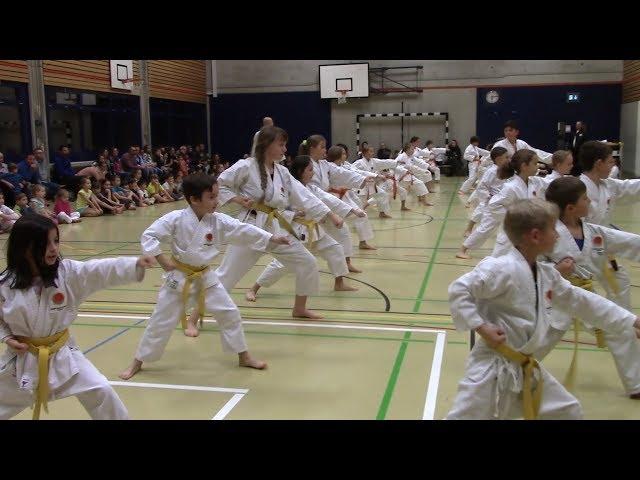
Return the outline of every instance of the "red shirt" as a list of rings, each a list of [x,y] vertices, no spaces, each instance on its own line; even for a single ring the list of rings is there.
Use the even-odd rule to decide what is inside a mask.
[[[69,215],[72,213],[71,205],[69,201],[64,201],[61,199],[57,199],[54,206],[54,211],[55,215],[57,215],[61,212],[63,212]]]

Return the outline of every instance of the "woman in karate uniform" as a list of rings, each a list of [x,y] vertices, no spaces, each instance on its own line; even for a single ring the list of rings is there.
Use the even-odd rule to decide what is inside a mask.
[[[323,226],[305,215],[305,211],[301,210],[296,212],[287,212],[297,235],[311,251],[316,253],[326,261],[335,279],[334,284],[334,291],[355,291],[358,289],[344,284],[344,278],[348,273],[343,250],[340,244],[325,232]],[[302,183],[315,196],[326,204],[338,218],[345,218],[352,213],[363,218],[366,214],[357,207],[353,207],[330,193],[325,192],[316,185],[310,183],[314,173],[311,157],[303,155],[295,158],[290,169],[292,176]],[[258,290],[262,287],[268,287],[274,284],[287,273],[286,267],[274,259],[265,269],[252,287],[246,294],[246,300],[255,301]]]
[[[315,258],[298,239],[291,225],[282,215],[287,208],[295,210],[304,210],[311,219],[318,222],[328,217],[333,224],[342,224],[330,214],[329,208],[315,197],[312,193],[290,175],[288,169],[278,163],[286,152],[287,133],[279,127],[267,126],[260,130],[256,145],[255,157],[240,160],[218,176],[221,204],[232,202],[242,206],[236,218],[272,233],[287,234],[291,245],[276,249],[270,253],[283,264],[296,273],[296,296],[292,313],[293,317],[323,318],[306,308],[307,296],[317,293],[319,278]],[[229,245],[217,273],[227,291],[231,290],[263,254],[246,246]]]

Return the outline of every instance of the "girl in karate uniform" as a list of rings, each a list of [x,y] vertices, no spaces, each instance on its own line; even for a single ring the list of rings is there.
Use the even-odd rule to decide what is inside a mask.
[[[407,192],[396,180],[394,172],[398,165],[397,160],[378,159],[372,157],[373,153],[373,147],[366,147],[362,149],[363,156],[352,164],[353,169],[364,172],[369,175],[377,174],[377,178],[369,176],[363,188],[357,189],[357,193],[365,207],[375,203],[378,209],[380,218],[392,218],[390,214],[391,209],[390,204],[391,198],[395,199],[396,194],[399,194],[401,201],[401,210],[411,210],[406,205]]]
[[[423,205],[428,206],[433,206],[433,204],[427,201],[426,196],[429,192],[424,182],[430,182],[432,179],[431,173],[415,165],[413,158],[414,148],[411,144],[405,144],[402,150],[395,160],[399,163],[396,169],[396,179],[399,184],[403,184],[407,190],[414,190],[419,202]]]
[[[483,212],[482,219],[479,225],[463,243],[460,250],[456,255],[457,258],[470,259],[469,250],[480,248],[493,232],[500,227],[506,213],[506,208],[519,199],[535,198],[539,197],[537,192],[542,188],[542,178],[535,176],[538,170],[537,163],[539,159],[534,151],[528,150],[519,150],[511,158],[509,163],[503,167],[500,177],[507,178],[513,174],[513,178],[506,182],[501,190],[491,198],[486,208]],[[500,229],[492,255],[497,256],[502,255],[510,249],[511,245],[504,231]]]
[[[33,419],[39,419],[41,406],[48,412],[47,402],[75,395],[93,419],[128,419],[128,412],[109,382],[83,354],[68,329],[77,316],[79,306],[92,294],[102,289],[142,281],[145,269],[155,264],[152,257],[127,257],[91,260],[84,262],[59,258],[59,229],[50,219],[40,215],[27,214],[16,221],[8,240],[7,266],[0,276],[0,339],[9,347],[0,358],[0,419],[10,419],[35,402]]]
[[[463,235],[465,238],[469,236],[473,230],[474,226],[481,221],[484,212],[490,199],[500,191],[506,182],[512,175],[511,170],[503,168],[510,162],[505,148],[499,147],[495,147],[491,152],[490,156],[494,163],[484,174],[472,196],[478,203],[471,216],[466,230]],[[507,175],[510,176],[502,178]]]
[[[359,249],[370,250],[376,250],[376,248],[367,242],[374,238],[374,234],[367,214],[363,216],[349,216],[346,220],[351,222],[359,238]],[[350,170],[354,167],[346,161],[348,152],[342,147],[336,145],[328,149],[327,156],[327,161],[331,162],[340,167]],[[364,206],[354,189],[339,188],[341,189],[330,189],[331,192],[343,201],[355,208],[364,210]],[[374,179],[383,178],[371,172],[363,172],[363,175]]]
[[[326,160],[326,139],[321,135],[316,134],[310,136],[300,144],[297,155],[307,155],[311,156],[314,173],[310,183],[316,185],[325,192],[342,187],[361,189],[369,178],[356,170],[348,170]],[[349,272],[358,273],[363,272],[353,266],[351,260],[353,253],[352,239],[348,226],[343,226],[339,228],[332,224],[327,224],[325,228],[327,233],[339,243],[343,248]]]

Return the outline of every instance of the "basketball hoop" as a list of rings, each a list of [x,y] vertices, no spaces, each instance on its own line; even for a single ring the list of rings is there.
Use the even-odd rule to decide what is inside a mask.
[[[141,90],[142,79],[140,78],[128,78],[120,80],[120,82],[126,85],[126,84],[130,84],[132,85],[131,92],[138,95],[140,94]]]
[[[337,98],[338,104],[343,104],[347,102],[347,94],[348,90],[337,90],[338,94]]]

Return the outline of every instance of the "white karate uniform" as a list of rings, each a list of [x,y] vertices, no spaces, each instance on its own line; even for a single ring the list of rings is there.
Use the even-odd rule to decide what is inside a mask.
[[[504,183],[502,189],[491,198],[483,212],[482,219],[480,223],[470,236],[465,239],[463,246],[471,250],[480,248],[493,232],[499,228],[499,232],[492,255],[497,256],[503,255],[511,249],[512,245],[508,238],[502,229],[502,222],[506,214],[508,206],[512,204],[519,199],[524,199],[539,198],[537,193],[541,186],[542,178],[533,176],[528,178],[528,183],[525,183],[520,176],[515,175]]]
[[[506,333],[506,345],[526,355],[532,355],[540,361],[571,325],[570,316],[576,315],[602,329],[621,334],[632,331],[636,316],[597,295],[570,284],[549,263],[536,262],[537,280],[534,279],[530,265],[516,248],[512,248],[507,254],[500,257],[486,257],[475,268],[452,283],[449,288],[450,307],[456,328],[460,331],[475,329],[488,322],[500,327]],[[464,377],[459,383],[458,392],[447,419],[501,419],[522,416],[523,371],[520,365],[509,360],[491,348],[480,338],[470,353]],[[538,419],[581,419],[583,414],[579,402],[540,364],[544,385]],[[569,315],[556,315],[557,309]],[[539,379],[536,373],[534,387]]]
[[[352,224],[361,242],[362,241],[367,241],[374,238],[374,233],[370,222],[368,216],[362,217],[352,215],[345,219]],[[364,205],[357,193],[358,190],[354,189],[349,189],[340,200],[342,200],[352,206],[352,208],[358,208],[363,209]],[[346,162],[339,166],[348,170],[353,170],[354,168],[351,163]],[[363,172],[365,176],[374,176],[376,175],[369,172]]]
[[[564,176],[564,175],[560,174],[557,170],[553,170],[552,172],[544,177],[540,177],[542,180],[538,194],[539,198],[546,199],[546,191],[551,183],[555,180]]]
[[[414,158],[422,158],[428,169],[433,175],[433,179],[436,181],[440,181],[441,174],[440,169],[435,162],[435,155],[433,155],[429,149],[425,147],[424,149],[416,148],[414,154]]]
[[[390,213],[390,201],[393,196],[393,180],[387,180],[377,187],[375,182],[369,181],[360,189],[356,192],[363,202],[371,204],[376,203],[379,211],[388,214]],[[363,157],[352,164],[352,167],[366,173],[370,173],[377,174],[385,170],[395,171],[397,165],[397,161],[388,159],[381,159],[373,158],[367,159]],[[397,189],[401,194],[401,200],[406,200],[406,190],[398,185],[396,185]],[[404,198],[402,195],[401,188],[404,190]]]
[[[593,278],[605,291],[608,297],[624,308],[630,309],[624,305],[611,288],[604,275],[604,269],[609,268],[607,255],[616,255],[636,262],[640,261],[640,235],[625,232],[589,223],[583,222],[583,234],[584,242],[582,251],[564,223],[559,220],[556,224],[556,230],[559,236],[552,253],[546,256],[555,264],[568,257],[572,258],[576,264],[575,274],[583,278]],[[625,331],[623,335],[605,331],[605,338],[607,346],[614,357],[618,373],[628,394],[640,393],[640,344],[634,332]]]
[[[419,175],[423,177],[423,179],[428,172],[428,178],[431,178],[431,174],[427,171],[421,169],[413,164],[412,158],[408,156],[405,152],[401,152],[395,160],[399,163],[395,171],[395,176],[398,183],[403,184],[407,190],[414,190],[417,197],[420,197],[429,193],[425,183],[416,176]]]
[[[540,158],[541,162],[547,165],[551,165],[552,155],[554,154],[538,149],[534,148],[524,141],[516,138],[516,143],[515,147],[510,143],[508,139],[504,138],[505,139],[500,140],[494,144],[493,148],[502,147],[506,149],[510,158],[516,151],[524,149],[533,150],[537,155]]]
[[[368,176],[364,175],[356,169],[350,170],[339,166],[322,158],[320,161],[312,160],[314,174],[310,183],[319,187],[323,191],[328,192],[330,188],[338,188],[342,187],[358,189],[363,187]],[[339,228],[332,223],[328,221],[325,225],[326,232],[342,246],[346,257],[351,257],[353,253],[352,239],[348,225],[344,225]]]
[[[590,201],[589,214],[584,220],[590,223],[606,226],[611,224],[610,217],[615,203],[626,204],[640,200],[640,179],[621,180],[608,178],[594,183],[586,174],[581,174],[579,178],[587,186],[587,195]],[[619,284],[620,292],[616,298],[606,296],[626,308],[631,308],[630,288],[630,278],[625,268],[618,263],[618,270],[614,274]]]
[[[223,244],[241,245],[262,252],[267,251],[272,234],[254,226],[239,221],[225,214],[217,212],[205,215],[200,221],[190,206],[185,209],[173,211],[159,218],[144,231],[141,237],[141,245],[144,254],[156,256],[162,253],[161,242],[170,242],[172,255],[182,263],[195,267],[210,266]],[[182,292],[185,281],[185,274],[177,269],[163,274],[164,283],[159,292],[157,303],[137,348],[135,358],[144,362],[156,361],[161,357],[172,333],[182,318],[184,311]],[[192,288],[190,299],[196,298],[196,292],[201,284],[205,291],[205,310],[213,314],[220,328],[223,351],[239,353],[247,350],[240,314],[236,306],[214,270],[208,269],[202,277],[194,282],[196,288]]]
[[[500,179],[498,176],[498,168],[495,164],[485,172],[472,196],[469,199],[470,204],[474,198],[477,204],[470,218],[474,223],[479,223],[482,219],[482,217],[491,198],[501,191],[504,185],[509,179]]]
[[[295,210],[304,210],[310,218],[316,221],[321,220],[331,211],[296,179],[292,177],[287,168],[279,164],[275,163],[273,177],[267,173],[267,182],[266,191],[262,191],[258,161],[251,157],[237,162],[218,176],[220,190],[219,197],[222,205],[236,196],[244,196],[256,202],[262,202],[282,213],[289,207]],[[251,209],[241,208],[237,216],[239,220],[256,226],[271,233],[289,236],[290,245],[279,245],[269,251],[273,256],[296,273],[296,295],[307,296],[317,293],[319,285],[319,277],[315,258],[300,241],[281,228],[276,218],[267,225],[268,214],[258,211],[252,213]],[[229,245],[221,263],[217,270],[217,274],[225,288],[230,291],[237,283],[256,263],[263,253],[246,245]]]
[[[0,230],[7,231],[12,227],[16,220],[20,218],[20,215],[5,205],[0,205],[0,213],[1,213],[10,217],[10,219],[0,219]]]
[[[347,275],[349,271],[345,259],[345,254],[342,246],[326,232],[322,225],[318,224],[312,233],[308,227],[293,220],[294,212],[287,212],[291,218],[291,224],[302,242],[310,248],[314,249],[327,263],[331,272],[336,278]],[[306,187],[315,196],[328,206],[332,212],[345,219],[351,211],[352,207],[335,196],[324,191],[316,185],[307,183]],[[290,271],[282,263],[275,259],[266,266],[266,267],[257,280],[257,284],[263,287],[269,287]],[[313,246],[309,243],[313,236]],[[305,215],[304,219],[311,220]]]
[[[469,144],[466,148],[463,154],[463,158],[467,161],[469,174],[468,179],[463,184],[460,189],[465,194],[469,192],[477,180],[481,178],[479,171],[480,161],[474,161],[475,158],[490,155],[490,152],[471,144]]]
[[[136,266],[137,258],[124,258],[96,259],[83,262],[66,259],[60,261],[56,286],[46,287],[35,285],[25,289],[11,289],[12,279],[4,276],[0,284],[0,299],[2,303],[0,326],[0,341],[11,335],[39,338],[51,336],[69,327],[76,318],[79,306],[92,294],[102,289],[141,281],[144,277],[144,269]],[[66,344],[50,357],[48,378],[50,393],[50,401],[75,395],[93,419],[128,419],[128,411],[108,381],[83,354],[72,335]],[[7,419],[16,415],[33,403],[33,396],[38,384],[38,358],[31,353],[17,354],[8,348],[0,359],[0,419]]]
[[[620,178],[620,170],[618,166],[616,165],[614,165],[609,175],[609,178],[618,179]]]

